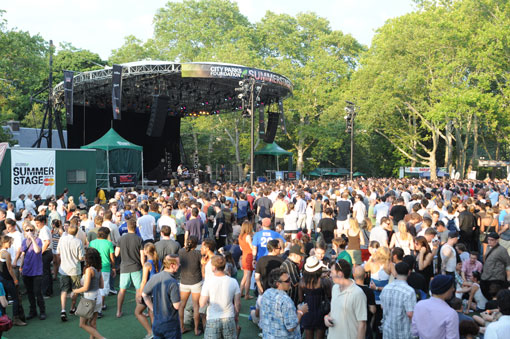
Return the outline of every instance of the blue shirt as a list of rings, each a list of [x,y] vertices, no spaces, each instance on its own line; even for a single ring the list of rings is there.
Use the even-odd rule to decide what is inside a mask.
[[[262,329],[264,339],[282,339],[301,338],[301,334],[298,321],[296,310],[294,303],[287,293],[281,290],[270,288],[264,292],[261,299],[260,320],[259,324]],[[288,331],[294,329],[292,332]]]
[[[121,236],[126,233],[128,233],[127,225],[127,221],[123,223],[119,226],[118,230],[120,235]],[[136,226],[135,232],[137,235],[141,237],[138,226],[137,228]]]
[[[258,261],[259,258],[263,256],[267,255],[268,251],[267,250],[267,244],[270,240],[277,239],[281,239],[285,241],[283,237],[278,233],[274,231],[270,230],[262,230],[258,232],[253,236],[252,245],[257,247],[257,255],[256,260]]]
[[[249,203],[247,202],[249,201],[241,200],[237,202],[238,207],[237,218],[240,219],[246,217],[247,217],[248,207]]]
[[[0,283],[0,296],[4,296],[4,298],[6,294],[2,283]],[[0,309],[0,316],[4,315],[2,313],[1,307]]]

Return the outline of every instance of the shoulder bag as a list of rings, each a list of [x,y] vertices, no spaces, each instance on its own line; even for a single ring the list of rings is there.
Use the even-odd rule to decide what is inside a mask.
[[[93,300],[82,297],[76,309],[75,314],[77,316],[82,317],[86,319],[91,319],[93,316],[95,308],[96,302],[97,301]]]

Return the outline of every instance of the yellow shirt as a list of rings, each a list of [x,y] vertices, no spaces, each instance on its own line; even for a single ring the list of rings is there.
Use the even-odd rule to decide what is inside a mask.
[[[287,205],[284,201],[280,200],[276,200],[274,204],[273,203],[273,208],[275,216],[275,218],[281,218],[283,219],[287,211]]]

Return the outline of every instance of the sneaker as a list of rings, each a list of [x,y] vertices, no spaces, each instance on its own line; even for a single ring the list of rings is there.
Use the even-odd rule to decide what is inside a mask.
[[[41,320],[45,320],[47,318],[45,313],[41,313],[39,316],[40,321]]]
[[[26,320],[29,320],[34,318],[37,317],[37,313],[29,313],[29,314],[26,318]]]
[[[148,334],[142,339],[153,339],[153,334],[151,333],[152,334]]]
[[[115,290],[110,290],[109,293],[109,295],[116,295],[119,293]]]
[[[64,311],[62,311],[60,315],[62,321],[65,322],[68,320],[67,317],[66,312]]]
[[[98,312],[98,318],[102,318],[103,317],[103,313],[102,312]]]
[[[106,304],[102,306],[102,310],[106,310],[107,309],[107,305]]]
[[[20,319],[18,318],[14,318],[13,321],[13,325],[18,326],[26,326],[27,324]]]
[[[76,308],[72,308],[74,309],[70,309],[70,314],[73,315],[75,314]]]

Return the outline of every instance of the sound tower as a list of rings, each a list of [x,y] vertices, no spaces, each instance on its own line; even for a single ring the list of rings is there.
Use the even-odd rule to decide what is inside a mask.
[[[72,71],[63,71],[64,75],[64,99],[66,111],[67,124],[72,125],[73,125],[74,118],[73,109],[73,82],[74,72]]]
[[[268,115],[268,123],[265,135],[263,140],[267,143],[273,143],[274,141],[278,125],[280,118],[280,113],[275,113],[269,112]]]
[[[264,110],[264,105],[260,105],[259,108],[259,139],[263,139],[265,135]]]
[[[153,137],[160,137],[164,129],[168,111],[169,97],[160,95],[153,95],[153,103],[151,108],[151,112],[147,128],[146,135]]]

